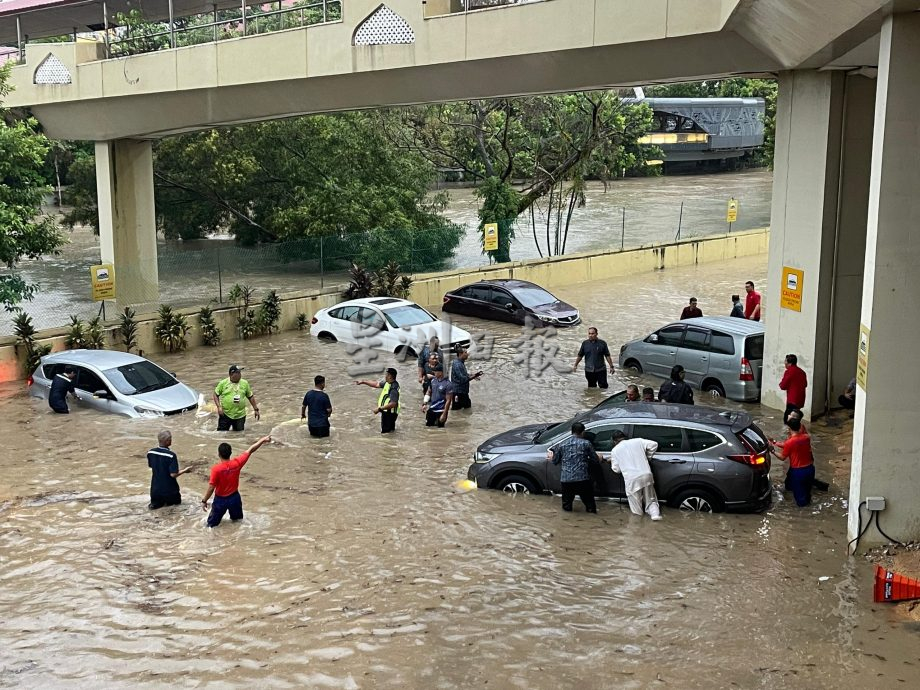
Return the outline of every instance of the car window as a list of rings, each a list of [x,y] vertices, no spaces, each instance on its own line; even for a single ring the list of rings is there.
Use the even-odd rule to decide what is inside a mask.
[[[44,377],[48,379],[52,379],[58,374],[64,372],[65,365],[61,363],[56,363],[52,364],[45,364],[42,369]]]
[[[714,353],[733,355],[735,354],[734,342],[734,338],[727,334],[722,333],[712,330],[709,345],[709,350]]]
[[[595,427],[585,433],[585,438],[591,441],[596,451],[601,452],[610,452],[613,447],[613,442],[612,435],[616,431],[626,432],[625,425],[619,424],[617,425],[607,425]]]
[[[509,293],[503,290],[492,287],[491,296],[491,303],[499,306],[504,307],[509,303],[514,303],[513,299]]]
[[[366,307],[361,307],[358,311],[357,320],[363,325],[377,331],[382,330],[385,326],[383,318],[373,309]]]
[[[657,442],[659,452],[683,452],[683,432],[681,428],[661,425],[633,425],[631,438],[641,438]]]
[[[769,449],[762,431],[753,424],[741,431],[739,435],[746,444],[756,453],[762,453]]]
[[[179,384],[177,380],[170,374],[151,362],[147,361],[139,361],[133,363],[110,369],[104,371],[105,376],[117,391],[125,395],[131,395],[158,390]]]
[[[762,335],[750,336],[745,339],[745,358],[749,360],[763,360],[764,340],[764,336]]]
[[[102,390],[108,391],[108,387],[103,382],[101,378],[93,372],[83,367],[76,367],[77,372],[77,376],[75,380],[75,388],[79,390],[91,393]]]
[[[515,287],[512,292],[519,302],[526,307],[534,307],[542,305],[554,303],[558,301],[552,294],[541,288],[534,286],[532,287]]]
[[[685,326],[671,326],[660,329],[657,333],[658,339],[656,344],[666,346],[676,347],[680,345],[682,340],[685,329]]]
[[[488,302],[490,298],[490,289],[488,286],[474,285],[467,288],[469,292],[466,296],[472,299],[474,299]]]
[[[355,320],[358,310],[358,306],[348,306],[334,309],[329,312],[329,315],[335,318],[346,320]]]
[[[466,298],[471,297],[471,288],[468,286],[456,290],[453,294],[457,296]]]
[[[694,350],[708,350],[709,331],[696,328],[687,328],[684,338],[682,347]]]
[[[391,326],[395,328],[404,328],[416,325],[434,322],[436,319],[424,309],[417,305],[413,304],[384,311],[384,316]]]
[[[700,452],[718,445],[722,444],[722,439],[713,433],[701,430],[693,429],[686,429],[688,440],[688,448],[690,452]]]

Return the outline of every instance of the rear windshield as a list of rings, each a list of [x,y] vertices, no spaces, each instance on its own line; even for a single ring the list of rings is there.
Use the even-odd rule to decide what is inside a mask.
[[[520,301],[523,306],[530,307],[534,307],[547,304],[551,304],[558,301],[553,295],[542,289],[535,287],[516,287],[512,289],[513,295]]]
[[[432,322],[436,320],[426,311],[417,305],[410,305],[384,311],[384,316],[393,328],[404,328],[416,325]]]
[[[110,383],[115,387],[117,391],[125,395],[132,395],[150,392],[177,385],[178,381],[170,374],[149,361],[140,361],[134,363],[106,370],[103,373]]]
[[[762,432],[755,425],[751,425],[743,430],[737,435],[756,453],[766,452],[768,448],[767,442]]]
[[[762,335],[750,336],[745,340],[745,358],[749,360],[763,360],[764,340],[764,336]]]

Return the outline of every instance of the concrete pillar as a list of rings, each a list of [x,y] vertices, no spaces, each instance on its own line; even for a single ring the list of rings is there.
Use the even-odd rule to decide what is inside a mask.
[[[786,353],[794,353],[810,378],[805,412],[807,416],[824,412],[826,406],[853,376],[858,320],[853,306],[860,297],[867,206],[874,80],[841,72],[794,71],[780,74],[777,108],[774,185],[767,285],[758,286],[763,296],[766,333],[761,402],[776,409],[785,409],[785,392],[778,389]],[[784,266],[803,271],[801,311],[780,307]]]
[[[155,305],[159,300],[152,152],[152,142],[138,140],[96,141],[95,152],[100,241],[102,262],[112,262],[115,267],[117,304],[119,308],[130,305]]]
[[[920,13],[906,13],[887,17],[882,28],[875,112],[861,322],[868,331],[866,386],[857,388],[848,524],[851,539],[857,532],[859,504],[868,497],[885,497],[888,507],[878,516],[886,534],[903,541],[920,539],[920,511],[918,467],[920,460],[917,401],[920,379],[916,345],[920,340],[920,327],[916,307],[920,298],[920,192],[920,127],[917,120],[920,107]],[[862,543],[877,543],[883,539],[872,527]]]

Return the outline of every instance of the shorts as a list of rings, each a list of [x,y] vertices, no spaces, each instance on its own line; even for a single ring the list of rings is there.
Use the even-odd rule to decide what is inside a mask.
[[[234,431],[243,431],[245,426],[246,416],[236,419],[232,419],[222,414],[218,417],[218,422],[217,431],[228,431],[232,429]]]
[[[244,516],[241,497],[238,491],[230,495],[222,497],[214,495],[211,510],[207,519],[207,526],[212,528],[218,526],[221,522],[225,513],[229,512],[230,520],[235,521],[242,520]]]
[[[389,433],[395,431],[398,414],[396,414],[389,412],[380,412],[381,420],[381,433]]]
[[[443,428],[445,426],[446,420],[443,421],[440,419],[444,411],[439,411],[435,412],[431,411],[426,411],[426,426],[432,427],[435,426],[439,428]]]
[[[319,438],[328,437],[330,434],[330,426],[316,426],[308,425],[308,429],[311,436]]]
[[[181,494],[176,494],[168,495],[150,494],[150,502],[148,506],[149,509],[154,510],[161,508],[165,506],[177,505],[181,504]]]
[[[608,389],[607,370],[603,369],[593,372],[585,371],[585,375],[589,388],[598,387],[602,389]]]

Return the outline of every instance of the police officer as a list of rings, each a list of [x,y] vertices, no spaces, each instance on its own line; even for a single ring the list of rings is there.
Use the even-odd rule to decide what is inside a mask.
[[[400,389],[397,379],[397,369],[388,367],[383,381],[368,381],[364,380],[356,381],[356,385],[363,385],[381,390],[374,413],[381,415],[381,433],[389,433],[395,431],[396,422],[400,409],[399,401]]]

